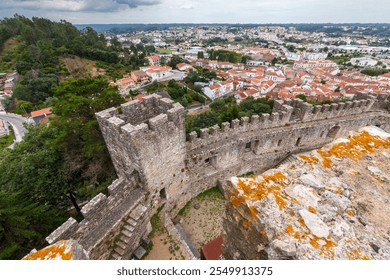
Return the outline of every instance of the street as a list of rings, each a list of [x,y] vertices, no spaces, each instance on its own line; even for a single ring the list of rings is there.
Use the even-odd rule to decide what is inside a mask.
[[[24,123],[31,123],[31,121],[30,120],[19,115],[3,112],[5,111],[0,111],[0,119],[1,119],[8,122],[12,125],[15,135],[15,143],[21,142],[24,136],[27,131],[23,124]]]

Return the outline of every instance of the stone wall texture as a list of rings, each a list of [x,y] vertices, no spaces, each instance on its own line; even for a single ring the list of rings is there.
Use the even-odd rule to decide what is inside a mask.
[[[356,100],[343,103],[320,106],[313,106],[298,100],[276,101],[272,114],[257,115],[206,129],[201,130],[200,135],[194,132],[186,137],[184,128],[185,110],[181,105],[161,96],[154,94],[144,98],[141,102],[133,101],[124,104],[119,108],[113,108],[97,113],[96,115],[119,179],[109,187],[109,196],[99,194],[83,207],[84,220],[80,222],[70,219],[48,237],[48,242],[52,243],[62,239],[73,239],[82,245],[91,259],[120,258],[128,258],[137,247],[140,240],[148,231],[148,220],[156,211],[159,206],[165,203],[165,209],[174,215],[192,198],[211,187],[220,186],[229,178],[249,172],[259,173],[276,166],[292,154],[310,150],[321,147],[352,130],[371,125],[390,131],[389,95],[358,95]],[[139,206],[145,207],[141,217],[138,221],[128,220],[133,211],[140,210]],[[124,231],[131,221],[134,230]]]

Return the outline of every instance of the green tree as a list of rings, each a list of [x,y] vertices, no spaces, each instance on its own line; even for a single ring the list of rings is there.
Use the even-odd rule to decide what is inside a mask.
[[[9,259],[20,259],[29,252],[32,248],[44,245],[43,240],[54,228],[62,223],[65,217],[48,205],[44,205],[29,201],[23,193],[8,193],[0,190],[0,260]]]
[[[22,101],[17,101],[16,108],[16,113],[21,114],[25,114],[30,113],[33,109],[33,104],[31,102],[20,100]]]

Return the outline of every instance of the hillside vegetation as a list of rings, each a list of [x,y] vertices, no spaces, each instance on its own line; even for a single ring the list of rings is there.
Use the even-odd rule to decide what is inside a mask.
[[[21,79],[15,88],[13,97],[4,102],[5,108],[9,111],[17,110],[22,103],[24,110],[18,110],[28,112],[50,106],[56,88],[61,81],[71,78],[103,76],[108,79],[118,79],[124,74],[145,64],[145,57],[150,50],[142,45],[132,45],[128,48],[124,48],[115,38],[108,43],[103,35],[88,27],[80,31],[70,23],[65,21],[54,22],[47,19],[34,17],[30,19],[16,14],[13,18],[5,18],[0,21],[0,71],[9,72],[15,70],[21,75]]]
[[[134,69],[143,63],[142,58],[146,53],[140,51],[136,54],[127,49],[128,58],[119,58],[118,53],[126,52],[118,42],[112,41],[108,47],[105,38],[89,28],[81,31],[65,21],[55,22],[39,18],[28,19],[19,15],[10,19],[0,20],[0,64],[6,72],[16,70],[22,75],[12,97],[5,101],[7,109],[17,109],[22,106],[25,111],[51,106],[54,116],[50,118],[50,125],[42,125],[28,127],[28,132],[22,142],[16,145],[14,150],[4,149],[0,153],[0,259],[20,259],[33,248],[41,248],[45,243],[44,238],[71,215],[81,218],[79,203],[88,200],[98,193],[104,191],[116,176],[114,169],[95,116],[96,112],[119,105],[125,101],[114,87],[108,86],[108,79],[117,74],[116,69]],[[141,51],[144,46],[137,46]]]

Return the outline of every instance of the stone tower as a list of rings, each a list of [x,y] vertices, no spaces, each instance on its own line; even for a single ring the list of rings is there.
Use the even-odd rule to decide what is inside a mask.
[[[181,194],[184,188],[182,176],[177,176],[184,168],[184,163],[186,152],[185,140],[184,117],[185,112],[183,107],[169,99],[154,94],[143,98],[142,102],[132,101],[124,104],[118,109],[113,108],[100,112],[96,115],[106,143],[118,176],[130,180],[134,180],[149,194],[153,206],[159,205]]]

